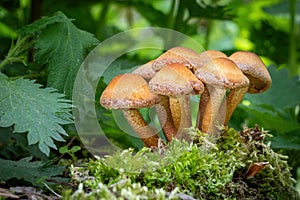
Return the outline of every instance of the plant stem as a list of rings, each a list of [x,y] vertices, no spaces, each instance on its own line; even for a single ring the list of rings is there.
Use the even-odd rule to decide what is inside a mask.
[[[5,65],[9,63],[9,58],[8,60],[6,56],[5,58],[0,64],[0,73],[1,71],[1,70]]]
[[[168,28],[173,28],[174,26],[174,17],[175,19],[174,15],[174,11],[176,6],[176,0],[173,0],[171,6],[168,16],[168,20],[167,25]]]
[[[4,66],[12,62],[17,62],[24,61],[24,58],[21,57],[23,52],[24,52],[31,47],[31,43],[26,44],[27,40],[30,37],[28,36],[22,38],[20,37],[19,36],[15,44],[12,43],[12,44],[8,52],[6,57],[5,58],[0,64],[0,72]]]
[[[19,76],[9,77],[13,80],[15,80],[21,78],[28,78],[28,79],[40,77],[45,76],[45,74],[35,73],[33,74],[29,74],[21,76]]]
[[[209,39],[211,38],[209,38],[210,36],[212,24],[212,20],[211,19],[207,19],[207,23],[206,28],[205,38],[204,49],[207,50],[209,46],[209,41],[210,43]]]
[[[110,1],[109,0],[105,0],[102,2],[102,6],[101,13],[99,19],[97,28],[96,32],[96,36],[99,40],[103,39],[103,34],[106,24],[106,18],[109,8]]]
[[[291,75],[295,75],[298,73],[297,58],[297,33],[295,17],[296,11],[296,0],[290,0],[290,29],[289,54],[289,63]]]
[[[184,25],[183,23],[184,19],[183,21],[184,13],[184,2],[181,0],[179,0],[178,4],[177,11],[175,19],[174,30],[181,31],[182,31]]]

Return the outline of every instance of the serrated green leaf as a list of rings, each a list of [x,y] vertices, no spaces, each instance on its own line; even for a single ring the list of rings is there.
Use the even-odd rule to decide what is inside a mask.
[[[48,17],[42,17],[41,19],[34,22],[23,27],[18,31],[20,35],[24,36],[27,35],[34,35],[39,33],[47,26],[54,23],[63,22],[65,21],[65,18],[62,12],[58,11],[54,16]]]
[[[8,77],[4,74],[0,72],[0,80],[3,79],[8,79]]]
[[[41,186],[41,183],[37,182],[43,177],[51,177],[61,175],[63,172],[65,167],[59,166],[47,166],[47,163],[41,161],[37,161],[31,162],[32,157],[28,157],[22,159],[18,161],[15,161],[0,159],[0,180],[3,181],[7,181],[7,180],[15,178],[20,180],[24,180],[28,182],[29,182],[35,186]]]
[[[35,58],[38,63],[42,64],[46,64],[48,68],[48,81],[47,86],[55,88],[64,93],[71,98],[74,81],[76,77],[76,74],[89,48],[97,44],[98,44],[98,40],[91,34],[87,32],[81,30],[76,27],[63,13],[60,12],[56,14],[62,22],[52,23],[50,24],[42,30],[42,32],[39,36],[35,44],[36,51]],[[48,18],[49,20],[52,18]]]
[[[56,147],[53,140],[64,141],[61,135],[68,135],[61,126],[61,125],[73,123],[72,118],[70,113],[71,105],[69,101],[63,99],[63,95],[55,92],[56,90],[52,88],[39,88],[42,86],[26,79],[18,79],[14,81],[3,78],[0,77],[0,91],[1,89],[0,98],[0,126],[7,127],[14,125],[14,132],[28,132],[27,138],[29,145],[38,143],[39,148],[44,154],[49,155],[50,151],[49,147],[56,149]]]
[[[286,108],[292,108],[296,106],[300,101],[300,93],[299,95],[300,87],[300,82],[298,77],[289,77],[287,69],[278,70],[274,67],[269,67],[268,69],[270,73],[272,80],[272,86],[265,92],[261,94],[246,94],[244,98],[251,102],[251,106],[255,107],[257,105],[267,104],[271,106],[278,111],[283,113]]]

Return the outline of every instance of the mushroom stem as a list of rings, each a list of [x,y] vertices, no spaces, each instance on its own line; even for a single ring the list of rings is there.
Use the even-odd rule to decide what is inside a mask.
[[[210,134],[214,134],[215,132],[216,119],[219,119],[218,114],[222,101],[226,93],[226,89],[225,88],[215,87],[214,86],[206,85],[205,88],[204,92],[202,93],[199,106],[199,110],[197,122],[197,127],[203,132],[205,132]]]
[[[229,93],[226,98],[226,101],[223,102],[221,108],[226,105],[226,114],[225,118],[224,125],[228,125],[229,122],[232,115],[234,111],[242,100],[244,96],[247,92],[248,90],[248,86],[246,86],[244,87],[232,89]]]
[[[190,140],[189,136],[186,131],[186,128],[190,128],[192,125],[191,115],[190,104],[190,99],[188,95],[182,95],[177,97],[178,101],[177,113],[178,111],[180,116],[179,120],[180,120],[178,125],[177,132],[176,136],[175,137],[179,139],[184,139],[187,141],[188,141]],[[173,106],[171,103],[171,107]]]
[[[170,107],[171,112],[175,128],[176,128],[177,131],[180,125],[181,117],[181,110],[179,99],[175,97],[169,97]]]
[[[167,140],[167,141],[171,141],[175,135],[177,131],[174,125],[170,108],[169,97],[164,95],[159,95],[160,99],[160,101],[159,106],[156,106],[156,110],[158,118],[162,128],[164,134]]]
[[[191,120],[190,101],[189,96],[187,95],[181,95],[183,96],[174,97],[170,97],[170,107],[174,123],[176,129],[179,130],[186,128],[188,128],[192,126]]]
[[[159,138],[154,129],[148,126],[148,125],[143,118],[137,109],[122,109],[124,116],[137,135],[138,135],[147,147],[155,146],[156,148],[158,145],[158,140]]]

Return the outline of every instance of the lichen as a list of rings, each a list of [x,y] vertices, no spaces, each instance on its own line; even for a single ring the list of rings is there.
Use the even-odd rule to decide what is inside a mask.
[[[271,135],[267,132],[256,127],[238,132],[234,129],[222,128],[220,135],[217,139],[198,130],[194,129],[188,130],[194,140],[191,144],[183,141],[174,140],[165,146],[161,146],[156,149],[151,149],[145,148],[137,152],[131,149],[118,152],[111,156],[90,161],[86,167],[76,168],[72,170],[74,175],[78,171],[89,176],[86,180],[73,176],[74,181],[77,181],[80,187],[75,193],[66,193],[63,199],[95,199],[99,198],[120,199],[182,199],[184,195],[198,199],[299,199],[299,195],[295,188],[295,181],[292,177],[287,161],[287,157],[273,151],[266,139]],[[256,162],[268,162],[269,164],[262,171],[250,178],[245,176],[245,174],[250,164]]]

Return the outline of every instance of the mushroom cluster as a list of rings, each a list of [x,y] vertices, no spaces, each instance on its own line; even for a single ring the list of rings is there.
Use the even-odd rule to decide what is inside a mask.
[[[272,81],[267,69],[263,62],[256,54],[246,51],[239,51],[234,53],[228,57],[222,52],[214,50],[208,50],[199,54],[191,49],[184,47],[174,47],[162,54],[157,58],[139,67],[131,73],[119,75],[113,78],[103,92],[100,98],[100,104],[107,109],[121,109],[126,120],[147,147],[158,146],[159,138],[157,131],[150,127],[148,125],[140,114],[139,109],[154,106],[164,135],[167,141],[171,141],[174,138],[189,140],[186,129],[192,126],[190,99],[190,95],[200,95],[199,111],[198,111],[196,127],[203,132],[210,134],[216,134],[217,131],[216,126],[222,124],[227,126],[234,111],[247,92],[251,94],[265,92],[271,85]]]

